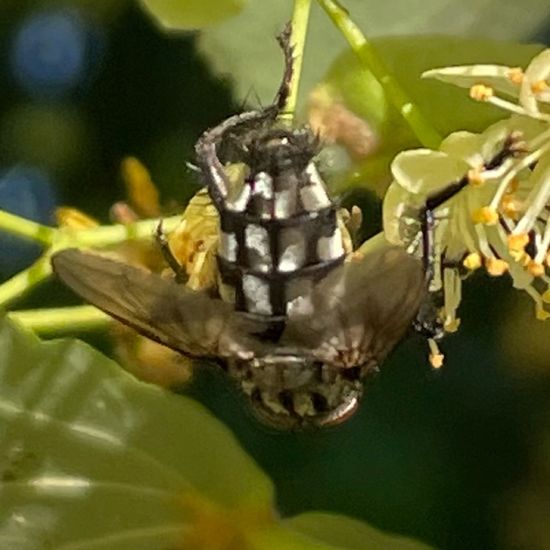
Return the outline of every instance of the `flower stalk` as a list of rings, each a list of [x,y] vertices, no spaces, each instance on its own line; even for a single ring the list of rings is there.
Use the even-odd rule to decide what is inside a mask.
[[[375,49],[351,18],[348,11],[336,0],[318,0],[318,2],[342,34],[357,57],[361,65],[373,74],[383,88],[388,99],[398,111],[410,127],[422,145],[429,148],[437,148],[443,138],[422,113],[418,106],[414,103],[391,73],[377,53]]]
[[[290,42],[293,54],[293,71],[289,87],[290,89],[288,97],[282,111],[282,117],[291,124],[295,116],[297,102],[299,90],[299,86],[302,69],[305,46],[311,5],[311,0],[294,0],[294,7],[291,22],[291,38]]]

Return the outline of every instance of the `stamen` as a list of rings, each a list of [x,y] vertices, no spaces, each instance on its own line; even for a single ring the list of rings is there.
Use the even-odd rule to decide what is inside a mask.
[[[445,268],[443,272],[444,308],[444,312],[442,316],[444,317],[444,328],[446,332],[455,332],[460,324],[460,320],[456,318],[456,312],[461,301],[462,280],[455,269]]]
[[[430,353],[429,358],[431,364],[434,369],[438,369],[442,367],[444,362],[444,356],[441,352],[436,342],[432,338],[428,339],[428,344],[430,349]]]
[[[477,101],[488,101],[494,94],[494,88],[490,87],[483,84],[478,84],[470,87],[470,97]]]
[[[461,323],[461,319],[453,317],[451,318],[446,318],[444,324],[444,328],[446,333],[452,333],[457,332],[459,328]]]
[[[522,234],[512,234],[508,235],[508,247],[511,252],[523,252],[525,248],[529,242],[529,236],[526,232]]]
[[[496,225],[499,219],[496,209],[489,206],[485,206],[475,210],[472,214],[472,221],[476,224],[492,225]]]
[[[497,107],[508,111],[517,114],[524,116],[528,116],[531,118],[544,121],[550,121],[550,115],[540,112],[528,112],[522,107],[516,104],[496,96],[491,96],[486,101],[491,104]]]
[[[531,84],[531,89],[534,94],[538,94],[547,90],[550,86],[545,80],[540,80]]]
[[[535,302],[535,314],[537,319],[542,321],[546,320],[550,317],[550,313],[544,309],[544,301],[542,297],[538,292],[532,285],[525,286],[525,290],[531,297]]]
[[[541,277],[544,275],[545,271],[544,267],[542,263],[539,263],[533,260],[530,260],[527,265],[527,269],[529,273],[535,277]]]
[[[463,264],[467,269],[472,271],[476,270],[480,268],[482,264],[481,257],[478,252],[474,252],[467,255],[465,259],[463,260]]]
[[[544,234],[542,239],[539,245],[537,253],[535,257],[535,261],[539,263],[543,263],[546,257],[548,262],[548,249],[550,246],[550,222],[547,222],[545,228]]]
[[[503,212],[505,216],[515,221],[520,217],[520,215],[522,204],[513,194],[510,193],[503,196],[500,204],[500,208]]]
[[[523,70],[519,67],[513,67],[515,68],[510,68],[506,76],[513,84],[519,85],[521,84],[523,80],[524,74]]]
[[[501,259],[495,258],[485,258],[485,267],[489,275],[497,277],[497,276],[501,276],[506,272],[507,272],[509,267],[507,262]]]
[[[503,198],[506,192],[513,193],[519,187],[519,183],[517,179],[517,164],[511,166],[507,165],[510,171],[502,178],[492,199],[489,205],[492,208],[496,210],[499,204]]]
[[[467,173],[468,183],[474,187],[478,187],[485,183],[485,180],[483,176],[484,169],[483,165],[481,165],[470,169]]]
[[[478,242],[478,249],[485,258],[490,259],[494,259],[494,254],[492,249],[489,245],[488,239],[483,226],[479,225],[475,225],[474,227],[476,234]]]
[[[550,198],[550,165],[544,173],[540,175],[540,180],[537,185],[533,188],[526,200],[529,205],[524,215],[514,229],[513,234],[527,233],[531,230],[536,221],[538,214],[544,209]],[[550,151],[550,143],[547,143],[523,159],[518,165],[519,166],[527,162],[530,157],[532,157],[530,161],[526,166],[528,166],[539,159],[543,154]]]

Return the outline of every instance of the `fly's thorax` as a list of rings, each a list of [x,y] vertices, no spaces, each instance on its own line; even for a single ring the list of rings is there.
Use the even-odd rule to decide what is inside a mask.
[[[220,237],[218,260],[222,283],[234,289],[237,309],[264,316],[285,316],[290,302],[310,291],[312,286],[343,260],[345,254],[341,231],[337,219],[337,209],[330,197],[313,161],[312,136],[305,130],[290,131],[273,130],[247,145],[247,157],[248,175],[229,194],[220,212]]]
[[[342,369],[300,357],[278,357],[260,361],[230,361],[227,368],[230,376],[234,378],[249,400],[253,411],[263,422],[280,429],[330,426],[342,422],[355,412],[359,404],[363,391],[362,379],[366,373],[362,368]]]

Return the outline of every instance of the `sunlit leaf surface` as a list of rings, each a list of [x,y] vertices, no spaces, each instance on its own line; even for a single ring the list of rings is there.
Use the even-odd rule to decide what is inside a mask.
[[[506,40],[526,40],[541,28],[548,13],[548,0],[527,0],[523,2],[501,2],[497,0],[466,0],[462,2],[447,0],[406,0],[387,2],[376,0],[341,0],[343,4],[366,35],[370,38],[391,35],[444,33],[450,35]],[[207,29],[201,34],[200,46],[212,66],[219,74],[230,78],[235,85],[238,97],[243,98],[253,91],[264,104],[271,100],[278,85],[282,65],[275,41],[270,39],[278,33],[291,15],[291,2],[276,0],[250,0],[239,15]],[[307,90],[321,79],[333,60],[346,46],[341,35],[318,6],[313,5],[303,68],[303,90]],[[412,52],[403,61],[414,64],[416,55]],[[484,60],[484,51],[479,51],[477,61]]]
[[[352,550],[360,550],[364,549],[375,550],[428,550],[432,547],[407,538],[385,533],[362,522],[343,516],[319,512],[312,512],[298,515],[283,522],[286,527],[300,532],[304,534],[314,535],[329,543],[341,548]]]
[[[375,44],[389,69],[426,116],[444,136],[455,130],[482,131],[490,124],[506,116],[505,112],[495,107],[472,100],[464,91],[430,79],[421,79],[422,73],[430,68],[469,64],[477,62],[501,64],[525,67],[534,55],[544,48],[540,45],[441,36],[379,38]],[[326,77],[326,82],[343,96],[344,101],[353,111],[381,126],[387,124],[388,128],[382,128],[384,139],[392,140],[397,124],[404,125],[386,104],[380,105],[380,100],[376,101],[378,85],[367,79],[353,52],[349,51],[342,54],[335,60]],[[386,113],[385,119],[380,116],[380,112]]]
[[[164,29],[173,31],[182,30],[190,30],[213,24],[237,14],[245,4],[247,0],[141,0],[141,3],[145,8]]]
[[[274,496],[271,482],[237,444],[231,433],[199,404],[187,398],[170,394],[152,385],[137,382],[121,368],[82,342],[68,339],[42,343],[5,320],[0,322],[0,548],[24,550],[128,549],[215,550],[426,550],[426,546],[382,533],[355,520],[328,514],[308,514],[279,522],[274,511]]]
[[[253,508],[262,514],[272,505],[272,484],[239,447],[229,431],[194,401],[136,381],[116,365],[83,343],[68,339],[41,344],[33,335],[21,333],[4,321],[0,326],[0,468],[2,481],[0,500],[0,548],[163,548],[182,540],[182,533],[209,502],[232,510]]]

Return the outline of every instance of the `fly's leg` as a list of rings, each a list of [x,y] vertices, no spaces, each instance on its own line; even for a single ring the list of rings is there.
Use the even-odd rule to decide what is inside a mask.
[[[218,155],[218,148],[229,133],[242,129],[249,131],[266,123],[275,121],[285,104],[290,92],[290,85],[293,73],[293,49],[290,43],[291,24],[287,24],[277,39],[283,52],[285,66],[282,80],[278,91],[272,104],[261,110],[253,110],[232,116],[217,126],[205,132],[199,139],[195,147],[197,162],[205,179],[208,189],[213,201],[219,210],[223,210],[231,187],[230,181],[224,170],[224,164]]]
[[[422,258],[426,281],[427,297],[420,309],[414,324],[415,330],[433,340],[443,338],[445,331],[439,313],[444,304],[444,294],[440,284],[434,290],[433,285],[436,274],[436,268],[440,271],[438,274],[441,281],[441,267],[450,267],[447,265],[443,266],[438,262],[435,247],[436,209],[455,196],[469,184],[469,174],[465,175],[457,181],[452,182],[446,187],[429,197],[419,213],[421,237],[422,241]],[[508,159],[523,152],[520,136],[516,133],[512,133],[505,140],[501,148],[483,167],[485,171],[497,169]]]
[[[185,270],[175,257],[171,250],[167,239],[162,227],[162,221],[160,221],[155,232],[155,239],[164,259],[173,272],[174,272],[175,280],[178,284],[183,284],[187,279],[187,275]]]

